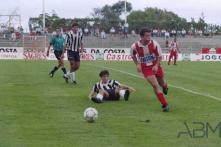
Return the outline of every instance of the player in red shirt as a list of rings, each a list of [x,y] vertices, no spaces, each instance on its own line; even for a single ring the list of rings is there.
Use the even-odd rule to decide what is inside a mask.
[[[168,60],[168,65],[170,65],[171,60],[174,56],[174,65],[178,65],[176,63],[178,56],[179,49],[177,43],[176,38],[174,38],[173,42],[172,40],[169,46],[170,50],[169,61]]]
[[[152,86],[155,93],[158,99],[162,105],[163,112],[167,112],[169,111],[169,107],[165,97],[164,94],[166,95],[168,91],[167,83],[165,82],[164,77],[164,73],[162,68],[160,64],[161,60],[162,53],[160,45],[154,40],[151,39],[151,30],[150,30],[146,28],[142,28],[140,32],[140,40],[134,43],[131,48],[131,52],[132,58],[136,66],[138,72],[142,72],[144,76],[144,77],[150,84]],[[163,89],[163,93],[161,89],[161,87]]]

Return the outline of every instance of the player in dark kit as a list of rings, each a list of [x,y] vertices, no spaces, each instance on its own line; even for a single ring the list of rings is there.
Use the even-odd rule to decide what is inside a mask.
[[[67,54],[70,65],[70,72],[66,75],[65,76],[66,80],[70,79],[71,83],[76,84],[76,76],[75,72],[79,69],[80,65],[80,53],[84,52],[83,51],[83,43],[82,38],[83,40],[83,35],[81,31],[79,29],[79,25],[76,23],[75,22],[72,26],[72,30],[67,33],[65,40],[65,49],[63,53],[67,50]]]
[[[101,103],[105,101],[115,101],[120,100],[120,96],[121,97],[126,101],[128,101],[130,93],[136,90],[133,89],[133,88],[126,85],[120,84],[118,81],[114,80],[109,80],[109,72],[106,70],[102,70],[99,75],[101,80],[101,81],[96,83],[93,87],[92,90],[89,95],[89,99],[96,103]]]
[[[52,37],[52,38],[48,47],[47,54],[47,56],[49,56],[49,52],[52,45],[54,52],[54,54],[58,61],[58,65],[56,66],[50,71],[49,76],[52,77],[53,77],[56,71],[60,68],[61,68],[65,76],[66,74],[66,70],[64,66],[64,62],[62,54],[63,53],[64,45],[64,38],[62,37],[60,29],[56,29],[56,35]]]

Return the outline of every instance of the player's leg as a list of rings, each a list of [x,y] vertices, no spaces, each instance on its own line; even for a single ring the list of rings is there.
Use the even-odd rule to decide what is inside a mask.
[[[70,79],[71,83],[76,84],[75,72],[76,66],[76,61],[77,63],[76,58],[75,52],[74,52],[70,50],[68,50],[67,53],[68,58],[70,65],[70,72],[68,74],[64,75],[64,77],[67,83],[68,83],[68,79]]]
[[[164,94],[167,95],[168,91],[168,86],[166,81],[164,77],[164,72],[162,67],[160,65],[156,74],[156,77],[158,82],[162,89]]]
[[[75,60],[71,60],[69,61],[70,63],[70,71],[69,76],[71,83],[76,84],[76,77],[75,73],[76,69],[75,71],[76,67],[76,63]]]
[[[147,80],[151,85],[152,86],[155,93],[162,106],[164,112],[168,112],[169,110],[169,108],[165,97],[161,90],[155,75],[150,75],[152,76],[148,76],[147,79]]]
[[[176,51],[174,54],[174,65],[178,65],[175,63],[177,62],[178,54]]]
[[[91,98],[92,101],[96,103],[102,103],[105,99],[105,98],[109,97],[109,93],[103,90],[99,90],[99,93],[95,96]]]
[[[59,51],[54,51],[54,54],[57,59],[58,63],[58,65],[57,66],[53,66],[55,67],[49,72],[49,76],[52,77],[53,77],[56,71],[60,68],[60,64],[59,59],[60,61],[60,56]]]
[[[169,66],[172,58],[172,51],[171,50],[169,57],[168,64]]]
[[[75,71],[79,70],[80,66],[80,61],[76,61],[75,64]]]
[[[115,89],[109,89],[104,91],[108,94],[105,94],[104,92],[104,100],[109,101],[115,101],[120,100],[120,96],[118,92],[117,93]]]
[[[62,54],[62,52],[58,61],[58,67],[60,67],[64,74],[65,76],[67,73],[66,68],[64,66],[64,60],[61,56]]]
[[[73,59],[71,69],[71,73],[70,71],[71,75],[71,80],[73,84],[74,84],[78,83],[76,81],[76,72],[80,67],[80,56],[78,52],[73,52]]]
[[[120,97],[124,98],[125,101],[128,101],[129,100],[130,92],[128,89],[118,88],[116,88],[115,91],[115,95],[119,95]]]

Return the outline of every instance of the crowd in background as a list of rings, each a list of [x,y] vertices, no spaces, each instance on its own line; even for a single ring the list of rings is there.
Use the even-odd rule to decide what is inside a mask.
[[[122,38],[135,37],[139,34],[138,30],[129,30],[129,26],[127,23],[124,25],[120,25],[116,27],[111,27],[110,30],[105,30],[101,28],[97,27],[85,27],[80,29],[84,35],[85,36],[93,36],[101,39],[105,39],[109,37],[112,37],[121,36]],[[212,36],[217,32],[199,30],[193,29],[189,30],[181,29],[183,30],[178,30],[174,29],[170,30],[155,28],[157,29],[152,29],[152,36],[155,37],[163,37],[167,38],[174,37],[184,37],[188,36],[201,37],[205,37]],[[6,40],[11,40],[13,41],[20,40],[24,31],[22,27],[22,26],[16,29],[12,27],[11,28],[7,28],[1,25],[0,30],[0,38],[2,38]],[[55,32],[49,33],[46,27],[44,31],[43,32],[41,28],[36,28],[35,30],[31,30],[29,34],[31,36],[51,35],[55,34]],[[61,31],[62,31],[64,35],[68,30],[66,27],[61,27]]]

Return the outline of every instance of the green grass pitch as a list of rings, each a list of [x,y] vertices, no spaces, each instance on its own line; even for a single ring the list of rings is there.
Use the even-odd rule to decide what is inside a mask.
[[[148,83],[136,72],[135,65],[131,62],[83,61],[77,75],[78,84],[76,86],[64,83],[61,70],[56,73],[54,78],[49,78],[48,73],[55,64],[55,61],[8,61],[0,60],[0,147],[105,147],[217,147],[221,146],[221,141],[218,128],[214,134],[210,129],[208,132],[208,137],[196,137],[203,136],[205,132],[199,131],[203,126],[193,122],[208,123],[214,129],[221,120],[221,65],[217,62],[178,62],[178,66],[167,66],[165,62],[163,64],[166,78],[170,86],[167,98],[171,108],[171,112],[167,113],[161,112],[160,105]],[[105,67],[110,70],[110,78],[115,79],[123,83],[134,87],[137,91],[131,95],[129,101],[108,102],[101,104],[95,104],[88,99],[88,94],[94,83],[99,81],[98,72]],[[97,109],[99,114],[98,118],[95,123],[87,123],[83,117],[83,110],[88,107],[93,107]],[[195,128],[195,137],[191,138],[188,134],[183,134],[178,138],[178,132],[188,132],[184,122],[187,123],[192,135]],[[65,66],[68,67],[67,61]]]

